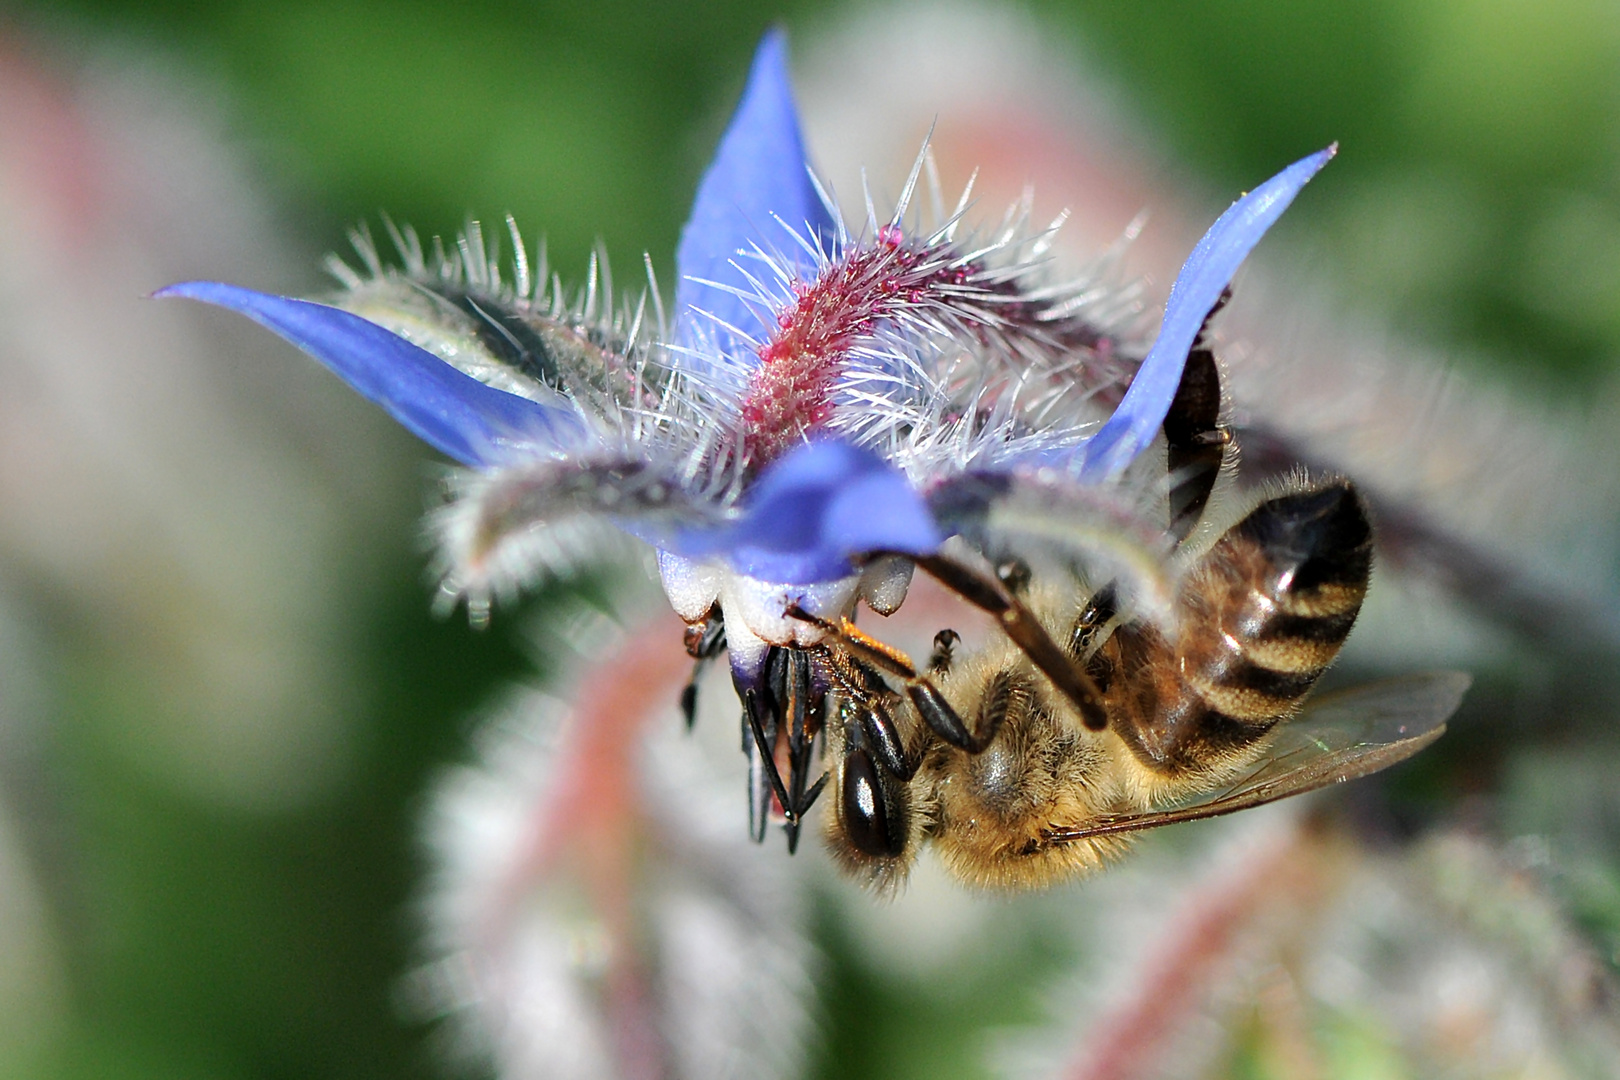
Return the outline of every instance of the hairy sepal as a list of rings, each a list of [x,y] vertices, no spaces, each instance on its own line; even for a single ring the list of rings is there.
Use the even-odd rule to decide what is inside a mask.
[[[476,220],[469,223],[448,248],[435,236],[430,256],[413,230],[387,222],[398,265],[385,262],[367,229],[351,233],[360,270],[332,257],[327,268],[346,286],[331,302],[387,329],[489,387],[520,397],[569,409],[577,416],[578,436],[558,449],[580,453],[626,440],[644,441],[651,428],[690,413],[663,349],[664,318],[650,266],[646,290],[634,298],[616,296],[606,251],[593,251],[583,286],[568,292],[550,270],[543,246],[532,260],[514,221],[507,219],[512,253],[506,258]]]
[[[430,526],[439,554],[441,604],[449,608],[464,597],[473,623],[486,623],[493,601],[509,602],[523,589],[633,557],[636,537],[657,545],[680,531],[718,525],[718,512],[689,496],[685,489],[645,461],[625,458],[578,459],[554,458],[534,461],[493,472],[458,472],[449,480],[449,502],[431,516]]]

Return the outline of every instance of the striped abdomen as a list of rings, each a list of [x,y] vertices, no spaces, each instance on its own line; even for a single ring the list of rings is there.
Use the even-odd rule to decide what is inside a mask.
[[[1171,777],[1215,770],[1251,746],[1297,706],[1337,654],[1351,628],[1366,592],[1371,565],[1372,531],[1359,498],[1348,483],[1339,482],[1321,488],[1274,498],[1260,505],[1221,538],[1190,573],[1182,588],[1179,638],[1173,645],[1151,628],[1132,624],[1118,629],[1093,664],[1106,681],[1110,723],[1147,767]]]

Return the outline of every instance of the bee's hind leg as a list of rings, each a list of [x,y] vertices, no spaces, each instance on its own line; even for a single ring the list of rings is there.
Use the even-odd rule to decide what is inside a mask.
[[[1099,731],[1107,727],[1107,714],[1100,691],[1091,677],[1047,632],[1038,619],[1004,582],[945,556],[933,555],[915,558],[916,565],[969,603],[996,617],[1001,629],[1077,709],[1085,726],[1090,730]]]

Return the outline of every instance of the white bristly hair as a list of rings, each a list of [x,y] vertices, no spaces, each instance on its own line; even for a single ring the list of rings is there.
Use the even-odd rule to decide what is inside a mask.
[[[633,302],[616,295],[606,253],[592,253],[583,287],[570,293],[551,270],[543,244],[533,256],[509,217],[510,255],[474,221],[450,245],[384,219],[396,264],[385,261],[365,227],[351,233],[359,268],[332,257],[328,267],[345,288],[335,302],[394,331],[483,383],[574,413],[580,433],[550,457],[514,462],[501,470],[457,474],[445,485],[450,499],[432,518],[443,604],[466,598],[474,621],[487,620],[490,604],[535,583],[625,556],[629,549],[611,523],[652,515],[662,525],[713,521],[732,512],[755,473],[784,449],[821,430],[878,453],[922,488],[969,470],[996,470],[1043,453],[1070,451],[1085,440],[1116,402],[1144,350],[1137,288],[1117,281],[1122,242],[1075,276],[1059,276],[1049,253],[1065,217],[1035,228],[1027,193],[991,228],[966,228],[972,180],[948,213],[926,143],[891,214],[880,224],[868,195],[865,227],[852,232],[829,188],[816,183],[835,226],[828,237],[778,219],[780,245],[757,243],[733,262],[749,288],[713,284],[742,298],[770,330],[762,339],[698,311],[678,334],[671,324],[649,259],[646,288]],[[769,409],[778,360],[789,365],[790,402],[824,384],[824,411],[813,402]],[[789,337],[796,318],[826,331],[808,344]],[[1154,493],[1122,493],[1121,502],[1137,507]]]

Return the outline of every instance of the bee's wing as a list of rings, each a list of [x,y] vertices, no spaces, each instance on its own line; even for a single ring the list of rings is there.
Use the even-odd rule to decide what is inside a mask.
[[[1249,773],[1227,787],[1197,801],[1159,811],[1101,816],[1086,826],[1052,831],[1047,838],[1056,843],[1133,831],[1226,814],[1374,773],[1408,758],[1439,738],[1472,679],[1466,673],[1445,671],[1406,676],[1332,693],[1312,701],[1301,715],[1283,725],[1267,756]]]

